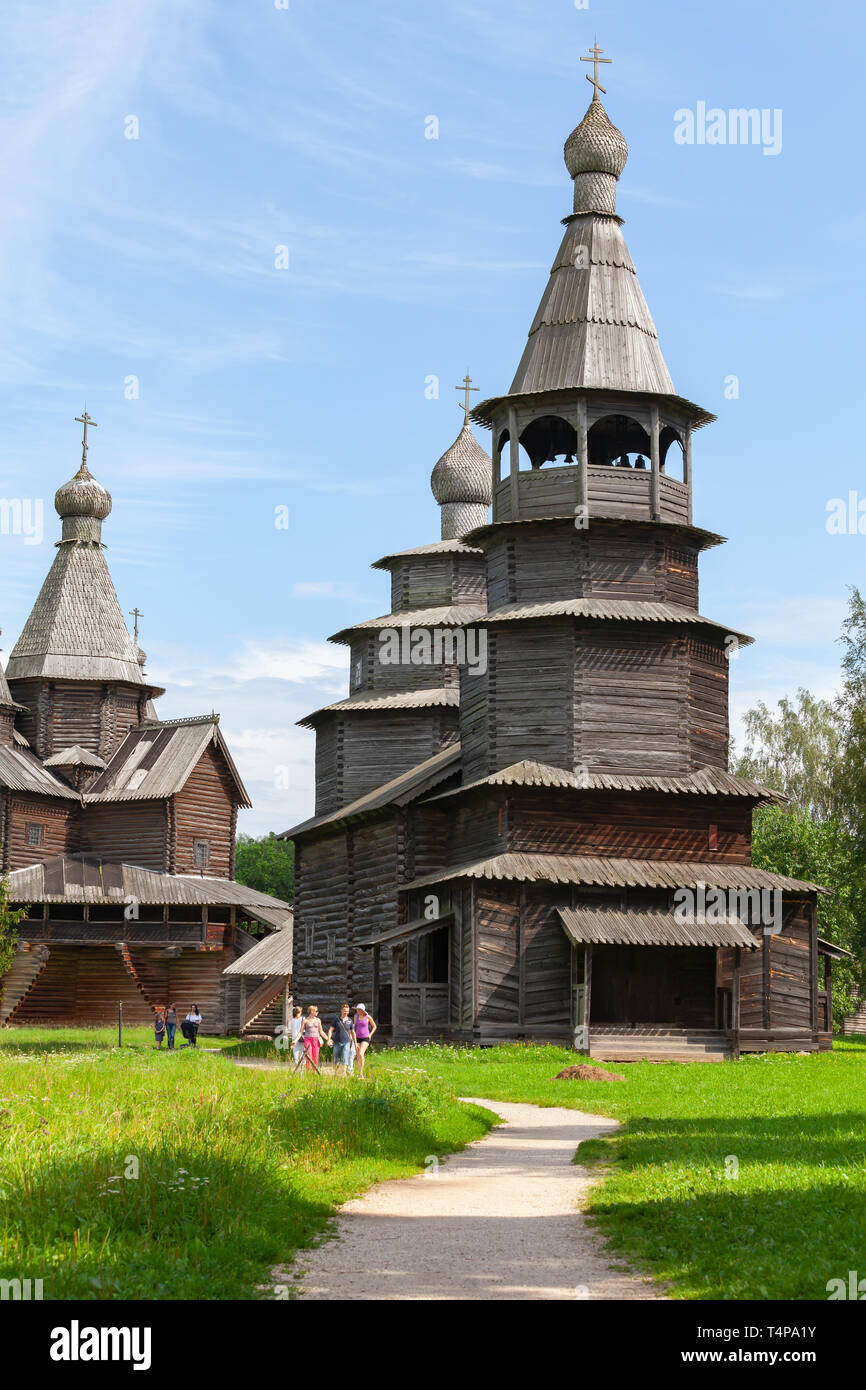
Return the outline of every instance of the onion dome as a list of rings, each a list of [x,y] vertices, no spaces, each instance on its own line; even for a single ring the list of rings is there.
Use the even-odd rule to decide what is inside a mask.
[[[55,495],[55,507],[60,517],[64,519],[68,517],[88,517],[101,521],[107,518],[112,508],[112,500],[109,492],[92,477],[84,461],[73,479],[59,488]]]
[[[463,428],[455,441],[436,463],[431,475],[431,489],[435,499],[442,509],[442,540],[460,538],[475,527],[486,524],[488,509],[492,500],[492,460],[477,441],[471,428],[467,415]]]
[[[137,663],[143,668],[146,664],[147,660],[147,653],[136,644],[134,647]]]
[[[600,100],[595,95],[582,121],[565,141],[564,156],[567,169],[575,183],[574,212],[615,213],[616,182],[624,170],[628,154],[627,141],[610,120]]]

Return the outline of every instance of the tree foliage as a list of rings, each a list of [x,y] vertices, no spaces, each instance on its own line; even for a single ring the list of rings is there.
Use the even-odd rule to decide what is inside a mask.
[[[235,875],[238,881],[257,890],[289,902],[294,898],[294,847],[292,842],[279,839],[272,832],[258,839],[241,833],[237,838]]]
[[[9,888],[7,879],[0,880],[0,979],[6,973],[16,952],[18,941],[17,925],[26,915],[26,909],[11,909],[9,902]]]
[[[762,701],[744,715],[746,738],[744,750],[735,767],[739,775],[784,793],[795,807],[818,820],[840,814],[841,776],[844,757],[845,720],[837,702],[815,698],[806,689],[799,689],[796,701],[784,698],[779,701],[776,714]]]

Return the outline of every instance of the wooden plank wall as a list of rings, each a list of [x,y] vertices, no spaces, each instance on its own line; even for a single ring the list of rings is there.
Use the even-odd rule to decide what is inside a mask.
[[[210,856],[206,872],[208,876],[227,877],[231,874],[233,843],[233,813],[237,799],[237,791],[222,756],[215,747],[210,746],[205,751],[182,789],[174,798],[174,871],[181,874],[199,872],[194,856],[194,840],[201,837],[210,843]]]
[[[167,829],[165,805],[164,801],[95,803],[88,805],[81,816],[74,846],[74,852],[99,854],[110,860],[137,864],[147,868],[163,871],[168,868]]]
[[[700,642],[692,638],[687,638],[689,747],[692,767],[708,765],[727,771],[729,730],[728,701],[729,664],[722,646],[717,642]]]
[[[75,841],[80,807],[73,801],[54,801],[34,795],[6,792],[3,797],[4,841],[2,848],[2,863],[4,872],[46,861],[51,858],[69,852]],[[43,825],[43,842],[39,847],[28,844],[28,825],[32,822]]]
[[[475,933],[477,954],[476,969],[477,1020],[497,1025],[517,1025],[519,1021],[519,926],[520,918],[519,889],[514,885],[501,885],[485,882],[476,887],[476,908]]]
[[[651,793],[566,793],[552,789],[511,789],[508,798],[507,849],[518,852],[621,857],[741,864],[750,863],[750,804],[744,801],[724,797],[673,796]],[[474,808],[479,828],[490,823],[495,812],[486,805]],[[491,836],[488,853],[499,852]]]

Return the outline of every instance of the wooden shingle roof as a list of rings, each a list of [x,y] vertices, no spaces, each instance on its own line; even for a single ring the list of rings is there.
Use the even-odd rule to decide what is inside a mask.
[[[673,914],[654,911],[620,911],[609,908],[557,908],[556,912],[569,939],[575,944],[602,944],[740,947],[756,949],[759,941],[739,919],[720,922],[700,921],[678,922]]]
[[[332,635],[328,640],[335,643],[348,643],[354,633],[406,627],[427,629],[459,626],[478,621],[486,615],[486,605],[470,602],[446,606],[421,608],[413,610],[402,610],[376,618],[359,622]]]
[[[646,791],[676,794],[736,796],[761,801],[786,802],[784,794],[717,768],[704,767],[687,774],[670,775],[601,773],[577,773],[531,760],[522,760],[487,776],[438,794],[433,800],[454,797],[479,788],[503,786],[537,787],[586,791]]]
[[[664,602],[599,598],[571,598],[549,602],[504,605],[486,613],[484,621],[488,624],[566,616],[591,620],[627,622],[676,623],[703,626],[736,638],[740,645],[750,645],[754,639],[715,621],[702,616],[695,611],[682,605]]]
[[[387,554],[372,564],[372,568],[383,569],[387,570],[395,560],[408,560],[430,556],[452,554],[470,554],[479,555],[483,552],[459,539],[445,539],[397,552]]]
[[[236,787],[240,806],[249,807],[251,803],[219,727],[217,715],[193,719],[148,723],[130,731],[112,756],[105,770],[96,778],[82,798],[85,803],[167,798],[180,791],[208,746],[214,744],[222,755]]]
[[[553,855],[513,852],[451,866],[400,886],[405,891],[457,878],[495,881],[544,882],[602,887],[638,887],[668,889],[695,888],[702,883],[708,886],[742,890],[752,888],[778,888],[784,891],[828,893],[822,886],[751,866],[662,860],[645,860],[609,857]]]
[[[293,913],[290,908],[286,915],[286,921],[280,929],[265,937],[223,971],[223,975],[242,976],[291,976],[293,967]]]
[[[359,693],[312,712],[296,722],[303,727],[314,727],[317,720],[324,714],[346,712],[389,712],[401,710],[459,706],[459,690],[455,687],[425,688],[386,694]]]
[[[326,826],[335,826],[344,821],[371,813],[393,805],[403,806],[416,799],[457,772],[461,751],[459,743],[454,743],[406,772],[365,794],[351,803],[330,813],[308,819],[276,837],[282,839],[295,838],[303,833]]]
[[[31,792],[41,795],[79,801],[79,794],[44,766],[36,756],[26,748],[18,746],[0,746],[0,787],[13,791]]]
[[[6,675],[9,680],[42,677],[95,681],[121,681],[140,686],[146,684],[136,650],[126,628],[102,548],[96,544],[61,543],[32,610],[9,658]]]

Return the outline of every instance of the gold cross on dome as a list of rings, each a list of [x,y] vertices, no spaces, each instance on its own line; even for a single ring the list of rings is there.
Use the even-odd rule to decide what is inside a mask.
[[[464,392],[464,400],[462,407],[464,410],[465,420],[468,424],[470,407],[470,392],[479,392],[480,388],[475,387],[471,385],[472,380],[467,369],[467,374],[463,379],[461,384],[453,389]]]
[[[594,88],[594,95],[593,99],[596,99],[599,91],[606,94],[606,89],[602,87],[598,80],[598,70],[599,64],[611,64],[613,60],[599,56],[604,52],[598,45],[596,40],[593,47],[590,50],[590,56],[582,56],[580,60],[586,62],[592,62],[594,66],[593,76],[586,74],[586,79],[592,83]]]
[[[83,424],[82,457],[82,463],[86,465],[88,445],[87,438],[87,433],[89,425],[95,428],[98,427],[96,422],[92,421],[85,408],[82,417],[75,417],[75,422]]]

